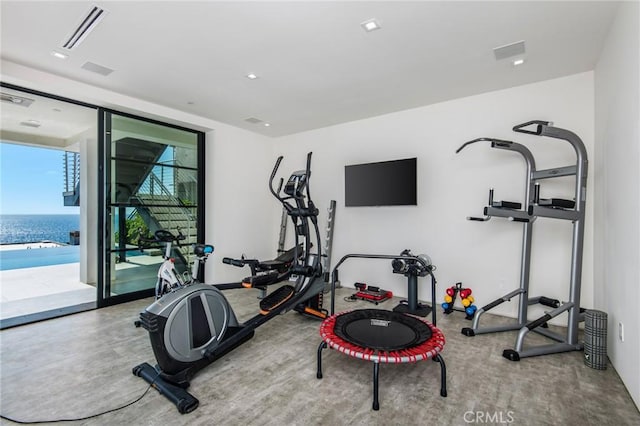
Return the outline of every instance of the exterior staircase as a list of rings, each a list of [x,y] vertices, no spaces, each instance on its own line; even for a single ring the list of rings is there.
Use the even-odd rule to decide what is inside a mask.
[[[152,234],[159,229],[167,230],[175,234],[181,233],[187,237],[175,253],[188,265],[192,254],[191,246],[197,242],[197,183],[193,173],[178,166],[174,161],[161,163],[160,159],[167,146],[135,138],[128,137],[119,140],[116,145],[116,156],[126,161],[121,161],[116,173],[114,182],[116,189],[113,202],[126,205],[128,210],[133,209],[129,214],[128,219],[132,219],[138,213]],[[64,188],[63,197],[65,206],[80,206],[80,157],[78,153],[66,151],[63,158],[64,178]],[[120,244],[127,244],[123,240]]]
[[[80,188],[80,155],[76,152],[64,151],[63,162],[64,184],[63,198],[64,206],[80,206],[80,198],[79,194]]]
[[[179,249],[186,260],[192,253],[191,245],[197,243],[197,233],[196,206],[188,204],[177,198],[173,191],[168,187],[169,183],[162,179],[152,170],[139,188],[134,197],[137,207],[137,212],[143,219],[152,233],[159,229],[168,230],[175,234],[181,232],[186,238]],[[174,174],[172,180],[177,178]]]

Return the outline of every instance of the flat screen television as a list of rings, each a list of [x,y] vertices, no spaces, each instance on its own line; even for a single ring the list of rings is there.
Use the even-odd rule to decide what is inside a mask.
[[[384,206],[417,205],[417,158],[409,158],[407,159],[352,165],[345,166],[345,207],[370,206]]]

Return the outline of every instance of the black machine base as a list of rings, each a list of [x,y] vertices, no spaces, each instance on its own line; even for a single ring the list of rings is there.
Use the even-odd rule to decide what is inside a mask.
[[[505,349],[503,352],[503,357],[511,361],[520,361],[520,356],[518,352],[514,350],[510,349]]]
[[[461,330],[461,332],[462,334],[468,337],[472,337],[475,336],[475,331],[471,328],[466,327]]]
[[[416,307],[413,310],[411,307],[406,301],[402,301],[400,304],[393,308],[393,312],[404,313],[414,315],[422,317],[426,317],[431,311],[431,307],[423,304],[417,303]]]
[[[137,376],[142,378],[170,401],[175,404],[178,410],[182,414],[190,413],[195,410],[199,405],[199,401],[184,389],[168,382],[162,379],[159,372],[148,363],[143,363],[133,368],[132,373]]]

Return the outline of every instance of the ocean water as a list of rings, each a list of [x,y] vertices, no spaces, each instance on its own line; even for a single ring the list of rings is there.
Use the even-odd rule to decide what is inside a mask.
[[[20,243],[37,242],[47,240],[66,244],[69,243],[69,236],[70,232],[79,230],[80,215],[64,215],[60,214],[50,215],[42,214],[44,215],[0,215],[0,244]]]

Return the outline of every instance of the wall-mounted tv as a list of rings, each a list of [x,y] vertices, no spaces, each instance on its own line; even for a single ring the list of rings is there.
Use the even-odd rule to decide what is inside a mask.
[[[398,160],[345,166],[345,206],[349,207],[364,206],[382,206],[417,205],[417,157]]]

